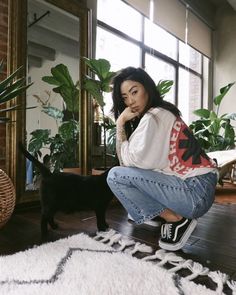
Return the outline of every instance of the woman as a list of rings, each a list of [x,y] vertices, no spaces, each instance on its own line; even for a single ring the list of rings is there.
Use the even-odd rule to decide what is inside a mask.
[[[122,70],[114,79],[113,92],[113,109],[116,121],[116,149],[120,163],[120,167],[113,167],[108,174],[107,182],[114,194],[118,198],[134,221],[138,224],[158,216],[165,220],[161,227],[161,234],[158,245],[163,249],[175,251],[183,247],[197,224],[197,218],[206,213],[213,204],[217,179],[217,170],[215,162],[207,156],[201,148],[190,130],[181,118],[181,112],[172,104],[163,100],[157,90],[154,82],[148,74],[140,68],[129,67]]]

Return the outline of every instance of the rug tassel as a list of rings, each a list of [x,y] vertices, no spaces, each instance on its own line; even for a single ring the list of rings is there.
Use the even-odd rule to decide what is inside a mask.
[[[164,254],[166,253],[165,250],[157,250],[154,255],[144,257],[144,258],[141,259],[147,261],[159,259],[160,260],[162,259]]]
[[[161,266],[169,262],[169,263],[173,264],[171,263],[175,261],[180,261],[181,259],[181,258],[177,256],[177,255],[172,252],[168,252],[166,253],[165,253],[163,258],[162,259],[159,263],[156,264],[160,266]]]
[[[236,281],[231,280],[230,282],[228,279],[227,284],[229,287],[229,289],[230,287],[232,291],[232,295],[236,295]]]
[[[178,262],[172,262],[173,265],[177,265],[176,266],[168,270],[170,272],[176,272],[183,268],[188,268],[190,264],[191,265],[193,262],[193,261],[189,259],[187,260],[185,260],[181,257],[183,259]]]
[[[216,293],[219,294],[223,294],[223,287],[226,282],[228,278],[228,275],[220,272],[221,271],[215,271],[213,272],[209,272],[208,275],[217,285]]]
[[[95,240],[99,240],[100,242],[104,242],[103,243],[108,241],[112,236],[116,234],[116,231],[112,229],[108,230],[110,231],[103,231],[97,232],[95,237],[94,238]]]
[[[122,236],[122,235],[118,233],[118,234],[113,235],[110,239],[109,243],[107,245],[111,246],[116,243],[118,243]]]
[[[127,238],[123,238],[119,241],[120,247],[116,250],[118,251],[122,251],[127,247],[135,245],[135,241]]]
[[[144,244],[142,244],[138,242],[137,242],[134,247],[134,248],[130,250],[131,249],[128,249],[124,252],[131,255],[133,255],[137,252],[151,253],[153,251],[151,247]]]
[[[192,262],[194,263],[188,265],[187,268],[192,271],[192,274],[185,277],[185,278],[189,280],[193,280],[194,279],[200,275],[207,275],[209,273],[209,269],[205,267],[199,263],[195,262]]]
[[[185,259],[181,258],[183,257],[178,256],[172,252],[166,252],[165,250],[161,249],[162,250],[157,250],[154,255],[145,257],[142,259],[146,261],[155,260],[159,260],[161,261],[156,264],[160,266],[161,266],[168,262],[172,264],[175,262],[179,262]]]

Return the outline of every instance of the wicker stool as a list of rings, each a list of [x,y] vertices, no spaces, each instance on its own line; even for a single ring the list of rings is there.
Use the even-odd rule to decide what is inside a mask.
[[[14,209],[15,203],[15,189],[13,184],[11,180],[7,174],[3,171],[0,168],[0,228],[2,228],[6,222],[7,222],[11,215]]]

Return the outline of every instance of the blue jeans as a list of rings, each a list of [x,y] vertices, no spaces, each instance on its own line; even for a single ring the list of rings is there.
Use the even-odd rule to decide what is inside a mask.
[[[215,194],[215,189],[217,182],[217,175],[214,173],[209,173],[202,175],[188,178],[184,180],[178,177],[171,175],[167,175],[160,172],[131,167],[119,167],[113,167],[109,172],[107,179],[108,185],[124,207],[134,220],[138,224],[142,223],[159,215],[167,208],[184,217],[191,219],[200,217],[207,212],[214,202]]]

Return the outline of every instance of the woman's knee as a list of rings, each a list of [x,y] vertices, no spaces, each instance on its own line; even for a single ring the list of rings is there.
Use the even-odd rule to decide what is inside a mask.
[[[129,168],[127,167],[116,166],[116,167],[111,168],[111,169],[108,174],[107,178],[107,182],[110,187],[111,184],[111,186],[115,183],[126,184],[129,178],[129,174],[128,172]]]
[[[117,170],[119,169],[116,169],[120,167],[118,166],[116,167],[111,168],[109,172],[108,173],[107,178],[107,182],[109,186],[112,184],[117,177]]]

